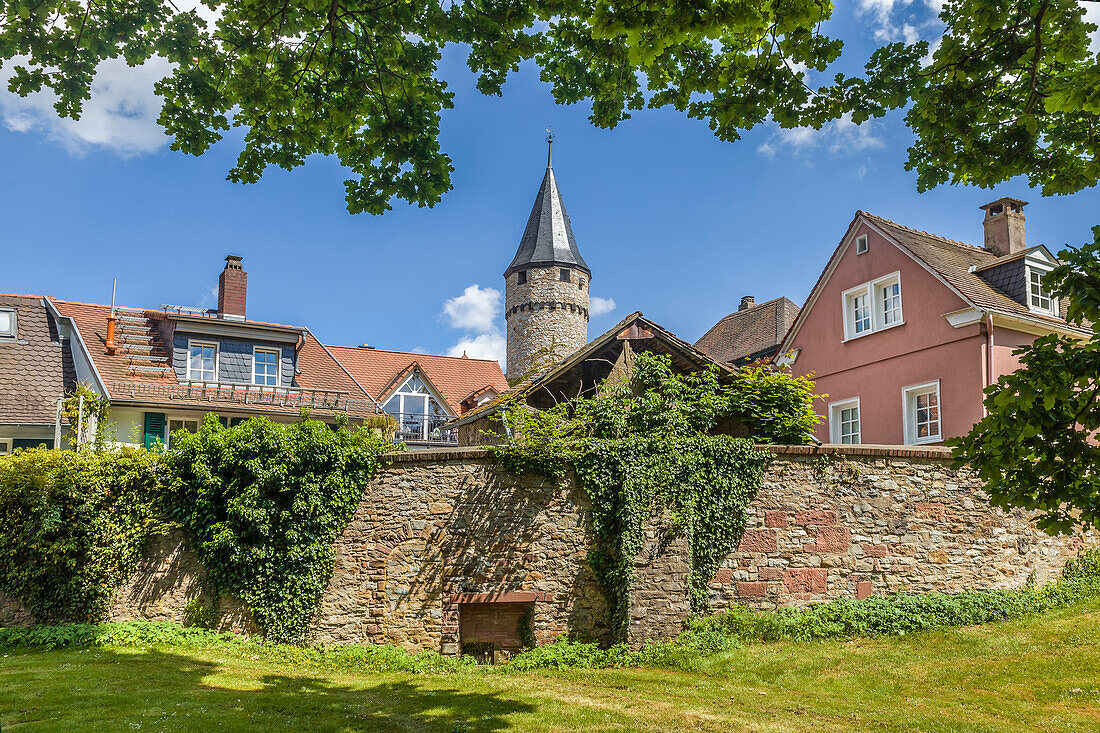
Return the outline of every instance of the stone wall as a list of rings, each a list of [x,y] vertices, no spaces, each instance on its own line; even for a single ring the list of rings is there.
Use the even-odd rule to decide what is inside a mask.
[[[327,643],[374,642],[458,653],[460,609],[489,603],[522,604],[531,607],[531,629],[538,644],[563,634],[599,640],[608,639],[606,602],[586,559],[592,536],[589,499],[571,482],[500,473],[486,450],[449,449],[394,454],[364,492],[364,499],[337,544],[337,562],[315,623],[315,640]],[[990,508],[973,473],[952,469],[946,449],[854,446],[776,447],[760,493],[750,507],[749,529],[711,583],[712,604],[718,609],[738,603],[767,608],[891,593],[1018,587],[1032,575],[1041,583],[1056,577],[1065,561],[1094,537],[1052,538],[1036,530],[1022,513]],[[201,567],[181,534],[156,538],[135,577],[120,592],[112,610],[112,619],[144,618],[182,621],[187,600],[203,596]],[[674,635],[688,612],[686,543],[681,539],[659,552],[662,536],[653,528],[637,561],[628,639],[633,644]],[[215,603],[221,628],[248,630],[247,616],[230,598]],[[0,596],[0,625],[31,621],[16,603]]]
[[[710,584],[712,604],[720,608],[739,603],[764,609],[904,591],[920,592],[1019,587],[1033,574],[1040,583],[1056,578],[1065,562],[1082,548],[1085,537],[1051,537],[1037,530],[1021,509],[1008,513],[990,506],[975,473],[950,468],[950,452],[943,448],[840,446],[789,446],[771,448],[776,453],[757,497],[750,507],[749,525],[737,551],[731,554]]]
[[[506,279],[505,314],[507,325],[507,373],[511,380],[528,372],[538,362],[553,363],[587,345],[587,326],[589,318],[588,276],[580,270],[571,270],[571,282],[562,282],[559,278],[559,269],[571,269],[553,266],[526,269],[527,283],[518,284],[519,273],[514,273]]]

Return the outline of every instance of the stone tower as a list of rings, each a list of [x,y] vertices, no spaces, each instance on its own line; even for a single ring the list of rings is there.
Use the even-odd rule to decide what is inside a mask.
[[[554,173],[548,148],[548,165],[515,257],[505,272],[505,315],[507,323],[507,376],[511,381],[526,376],[533,370],[564,358],[586,344],[589,315],[589,283],[592,273],[579,253]]]

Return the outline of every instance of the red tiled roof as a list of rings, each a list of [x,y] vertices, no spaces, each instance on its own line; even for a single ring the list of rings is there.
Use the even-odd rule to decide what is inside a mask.
[[[500,393],[509,389],[498,361],[493,360],[475,359],[356,347],[328,346],[329,350],[363,388],[377,400],[383,403],[388,391],[397,386],[396,378],[416,362],[447,403],[453,414],[462,414],[462,400],[475,391],[490,386]]]
[[[0,424],[54,425],[58,397],[72,390],[75,385],[75,376],[70,351],[62,345],[61,339],[41,297],[28,295],[0,295],[0,306],[16,309],[17,340],[0,343]]]
[[[780,297],[730,314],[723,318],[695,343],[694,347],[718,362],[728,363],[772,349],[777,349],[799,312],[798,306],[786,297]]]

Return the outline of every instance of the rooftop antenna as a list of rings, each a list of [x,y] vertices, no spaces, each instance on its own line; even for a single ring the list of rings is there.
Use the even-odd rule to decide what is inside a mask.
[[[552,127],[546,127],[547,136],[546,141],[548,145],[548,155],[547,164],[548,168],[552,167],[551,150],[552,144],[554,140],[554,136],[552,131]]]

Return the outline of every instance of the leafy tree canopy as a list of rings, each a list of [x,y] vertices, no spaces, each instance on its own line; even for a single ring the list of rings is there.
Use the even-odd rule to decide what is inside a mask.
[[[959,463],[967,462],[980,473],[994,504],[1007,508],[1020,507],[1038,512],[1040,527],[1052,533],[1070,532],[1078,522],[1100,528],[1100,445],[1096,441],[1100,425],[1100,226],[1093,227],[1094,241],[1080,248],[1070,248],[1059,253],[1062,264],[1046,277],[1054,295],[1067,300],[1069,321],[1092,330],[1092,336],[1084,341],[1056,334],[1041,337],[1019,353],[1023,369],[1003,376],[986,391],[987,414],[966,437],[947,441],[956,448]]]
[[[400,0],[297,2],[266,0],[205,0],[193,10],[164,0],[0,0],[0,60],[14,60],[10,89],[23,95],[49,87],[57,94],[57,113],[78,118],[100,61],[121,56],[134,66],[157,54],[175,64],[172,74],[156,85],[165,102],[160,120],[176,149],[198,156],[232,127],[245,128],[244,146],[229,179],[254,183],[271,164],[292,170],[312,154],[335,155],[354,175],[346,184],[349,211],[382,213],[395,198],[430,207],[450,188],[451,163],[438,142],[440,112],[452,106],[453,95],[437,71],[442,52],[449,44],[465,44],[482,93],[499,95],[508,74],[534,59],[558,103],[589,102],[593,124],[611,128],[640,108],[669,106],[707,123],[719,139],[730,141],[769,118],[784,127],[819,126],[848,113],[857,123],[911,103],[907,120],[917,136],[909,161],[922,189],[949,181],[991,186],[1023,172],[1048,193],[1067,193],[1096,183],[1100,76],[1077,0],[953,0],[944,6],[945,38],[929,65],[927,43],[889,44],[874,52],[862,77],[839,76],[821,88],[809,88],[803,70],[824,71],[842,55],[843,43],[820,32],[834,5],[820,0],[706,0],[638,3],[613,0]]]

